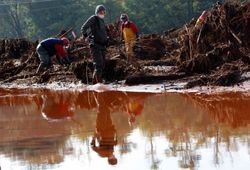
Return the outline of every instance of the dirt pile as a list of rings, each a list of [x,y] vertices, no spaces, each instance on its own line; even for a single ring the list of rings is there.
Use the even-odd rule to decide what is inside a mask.
[[[171,76],[171,79],[167,78],[164,80],[180,79],[180,73],[184,73],[186,77],[184,81],[188,81],[187,88],[199,85],[211,85],[228,86],[233,85],[245,80],[242,76],[242,73],[249,71],[250,55],[250,3],[241,4],[233,2],[229,2],[224,4],[216,4],[205,12],[206,17],[201,15],[202,23],[199,23],[200,19],[194,19],[187,24],[180,28],[169,30],[163,35],[158,34],[156,35],[143,36],[138,43],[145,48],[141,51],[144,55],[146,59],[157,59],[157,64],[161,65],[161,61],[167,61],[168,65],[174,64],[178,67],[171,70],[169,75],[176,75],[176,77]],[[155,40],[160,41],[156,43],[159,47],[163,42],[164,46],[160,51],[154,45]],[[151,82],[155,79],[159,78],[159,76],[152,77],[146,75],[143,79],[151,78],[149,82]],[[153,54],[154,58],[150,58],[147,54]],[[154,53],[156,48],[159,53]],[[140,54],[136,54],[136,56],[140,56]],[[151,63],[154,65],[155,61]]]
[[[37,63],[38,59],[35,57],[35,53],[33,52],[35,48],[37,43],[34,43],[29,41],[25,39],[0,39],[0,60],[1,58],[0,67],[0,79],[3,80],[10,79],[14,76],[18,75],[19,73],[23,72],[26,67],[31,68],[33,63]]]
[[[236,84],[244,80],[242,73],[249,71],[250,55],[250,3],[240,4],[231,2],[223,4],[216,4],[206,12],[206,16],[200,25],[196,18],[182,27],[173,29],[160,34],[141,35],[134,47],[134,59],[133,63],[127,63],[124,45],[121,39],[119,22],[108,25],[109,35],[110,39],[107,54],[107,61],[105,73],[105,79],[109,82],[114,82],[122,80],[126,80],[129,85],[145,83],[155,83],[165,81],[183,81],[188,82],[186,87],[188,88],[199,85],[218,85],[227,86]],[[2,39],[0,42],[0,56],[1,60],[0,67],[0,81],[3,83],[15,82],[19,83],[23,82],[27,83],[49,83],[54,81],[65,82],[73,82],[81,80],[84,84],[92,82],[93,65],[90,50],[88,44],[82,40],[78,39],[72,41],[71,46],[68,50],[74,61],[71,65],[65,66],[58,65],[55,60],[53,67],[42,74],[34,74],[39,62],[35,52],[36,42],[31,42],[24,39]],[[172,69],[166,70],[165,66],[173,66]],[[162,65],[161,69],[157,68]]]
[[[27,54],[27,51],[29,51],[31,47],[32,49],[33,44],[25,39],[1,39],[0,42],[0,53],[1,59],[9,58],[18,59],[22,57],[23,57],[23,55]]]
[[[217,85],[231,85],[240,82],[242,73],[249,70],[250,48],[250,4],[226,3],[222,5],[218,4],[208,11],[208,16],[202,26],[195,26],[195,22],[191,22],[184,27],[185,29],[179,32],[181,47],[178,59],[178,69],[188,74],[201,74],[205,76],[195,81],[199,84],[204,85],[208,84]],[[192,81],[188,86],[190,87],[196,84]]]

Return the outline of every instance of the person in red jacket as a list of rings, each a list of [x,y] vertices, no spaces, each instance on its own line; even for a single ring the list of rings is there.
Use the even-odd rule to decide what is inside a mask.
[[[45,68],[49,68],[51,65],[51,57],[55,55],[56,55],[57,59],[60,64],[68,64],[70,63],[67,52],[64,47],[69,45],[69,40],[66,38],[60,38],[62,39],[56,38],[49,38],[44,40],[39,43],[36,49],[40,60],[40,64],[36,72],[38,73],[42,72]]]
[[[132,125],[134,122],[135,124],[136,118],[137,117],[142,114],[144,107],[144,101],[141,99],[130,99],[127,105],[127,109],[128,119],[129,125]]]
[[[131,61],[133,53],[133,48],[137,38],[139,37],[139,31],[137,27],[133,22],[129,20],[129,18],[127,14],[122,14],[120,18],[122,24],[121,25],[122,38],[124,39],[126,52],[127,54],[128,61]]]

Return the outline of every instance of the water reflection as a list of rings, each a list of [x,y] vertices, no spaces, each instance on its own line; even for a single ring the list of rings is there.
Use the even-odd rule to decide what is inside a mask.
[[[118,164],[117,163],[117,159],[114,154],[114,147],[117,143],[116,132],[116,130],[113,124],[110,113],[111,111],[111,103],[107,100],[105,99],[105,95],[101,94],[97,94],[96,98],[95,99],[97,103],[98,109],[96,121],[96,130],[91,142],[92,149],[99,154],[99,156],[103,157],[107,157],[108,159],[109,164],[114,165]],[[97,147],[96,141],[98,142],[98,146]]]
[[[57,120],[65,119],[69,119],[74,117],[74,108],[73,103],[75,102],[70,99],[72,99],[70,95],[70,94],[61,95],[56,93],[52,96],[48,95],[42,95],[40,100],[40,98],[39,97],[37,104],[38,108],[42,107],[41,108],[41,111],[44,118],[50,121]],[[42,99],[42,104],[38,102]]]
[[[0,166],[4,169],[67,169],[71,168],[78,169],[168,169],[249,169],[250,151],[250,138],[249,134],[250,114],[250,96],[246,94],[235,93],[212,95],[184,94],[151,94],[112,92],[97,93],[93,92],[80,92],[37,90],[0,90]]]

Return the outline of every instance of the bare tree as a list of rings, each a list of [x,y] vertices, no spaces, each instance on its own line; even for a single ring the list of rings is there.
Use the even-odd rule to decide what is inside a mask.
[[[22,26],[20,20],[20,4],[16,1],[9,2],[5,0],[2,0],[2,4],[4,7],[3,9],[5,13],[7,16],[6,20],[13,30],[15,35],[18,37],[23,37],[23,33]]]

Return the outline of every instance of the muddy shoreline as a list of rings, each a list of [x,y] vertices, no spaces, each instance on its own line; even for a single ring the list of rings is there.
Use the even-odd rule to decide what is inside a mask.
[[[250,7],[250,3],[240,4],[231,2],[220,5],[215,5],[208,10],[210,14],[201,27],[195,26],[197,19],[194,19],[182,27],[169,30],[163,33],[143,35],[138,40],[134,48],[134,61],[131,63],[127,63],[123,44],[119,39],[119,23],[113,23],[108,25],[110,37],[110,45],[107,51],[107,60],[105,72],[105,86],[120,86],[118,87],[152,84],[161,85],[167,84],[171,90],[177,90],[194,89],[204,87],[210,88],[219,86],[233,88],[237,86],[248,89],[250,54],[250,19],[249,15]],[[39,87],[54,88],[53,84],[67,88],[73,88],[84,87],[92,84],[93,64],[89,49],[87,44],[78,39],[74,40],[68,50],[69,54],[75,60],[69,65],[65,66],[59,65],[53,60],[54,66],[41,74],[36,74],[35,71],[39,65],[39,61],[35,49],[37,43],[24,39],[0,39],[0,87],[6,88],[25,87]]]

